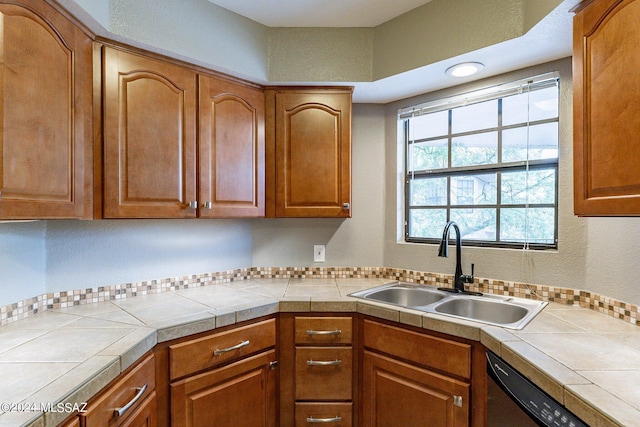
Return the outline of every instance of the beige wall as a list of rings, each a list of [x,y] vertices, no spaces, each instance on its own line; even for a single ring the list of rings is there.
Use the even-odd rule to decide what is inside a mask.
[[[254,220],[253,237],[253,266],[267,267],[282,266],[315,266],[319,267],[344,266],[383,266],[384,208],[385,142],[384,137],[384,106],[356,104],[353,108],[352,139],[352,219],[264,219]],[[326,263],[313,263],[313,244],[324,244],[326,248]]]
[[[571,74],[571,58],[537,66],[455,88],[448,89],[386,105],[386,154],[385,243],[384,254],[385,266],[453,274],[455,257],[438,258],[436,245],[402,243],[398,236],[398,231],[402,218],[402,210],[398,208],[398,160],[397,111],[400,108],[507,81],[511,81],[552,71],[560,71],[560,141],[559,164],[559,238],[558,249],[553,251],[532,251],[486,248],[463,248],[463,271],[469,272],[471,263],[475,264],[476,276],[481,277],[589,290],[635,304],[640,303],[636,282],[640,274],[640,218],[579,218],[573,215],[572,79]]]
[[[206,0],[183,0],[179,1],[157,0],[103,0],[98,8],[94,0],[60,0],[66,8],[90,14],[110,34],[102,34],[142,47],[174,55],[220,71],[227,72],[259,82],[372,82],[522,36],[559,4],[562,0],[435,0],[373,28],[270,28],[219,7]]]
[[[386,205],[387,225],[385,229],[385,262],[387,266],[448,273],[453,273],[455,257],[438,258],[436,245],[415,244],[398,242],[397,217],[403,213],[398,210],[398,195],[396,177],[398,160],[397,149],[398,144],[396,134],[398,108],[445,97],[479,88],[537,75],[551,71],[560,71],[560,141],[559,164],[559,246],[557,251],[529,251],[488,248],[463,248],[463,271],[469,272],[471,263],[475,264],[476,275],[480,277],[580,288],[585,283],[586,237],[584,221],[573,216],[572,175],[571,60],[566,59],[474,83],[421,96],[388,105],[386,111],[387,171],[386,184],[387,190]]]

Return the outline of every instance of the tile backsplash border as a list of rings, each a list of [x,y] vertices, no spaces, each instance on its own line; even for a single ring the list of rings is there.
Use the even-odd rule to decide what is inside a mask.
[[[213,285],[252,279],[364,279],[377,278],[437,286],[452,287],[453,275],[433,273],[404,269],[381,267],[252,267],[225,271],[151,280],[44,294],[4,306],[0,306],[0,327],[47,310],[132,297],[193,287]],[[541,300],[563,304],[574,305],[600,312],[632,324],[640,326],[640,310],[638,306],[587,291],[567,288],[490,279],[476,278],[473,283],[467,286],[469,290],[486,293]]]

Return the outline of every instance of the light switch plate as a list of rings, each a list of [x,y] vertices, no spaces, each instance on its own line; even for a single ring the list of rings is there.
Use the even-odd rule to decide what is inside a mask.
[[[325,262],[325,245],[314,245],[314,262]]]

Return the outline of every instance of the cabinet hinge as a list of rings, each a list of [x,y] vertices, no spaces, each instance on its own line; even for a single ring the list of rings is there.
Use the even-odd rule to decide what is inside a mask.
[[[277,369],[278,365],[278,361],[273,361],[269,363],[270,369],[273,370]]]

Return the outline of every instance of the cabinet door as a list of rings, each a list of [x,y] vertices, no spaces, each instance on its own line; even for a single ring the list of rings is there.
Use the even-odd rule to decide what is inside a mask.
[[[184,218],[195,217],[197,212],[195,151],[196,89],[196,75],[193,71],[168,63],[112,48],[105,47],[103,52],[104,126],[104,218]]]
[[[315,89],[313,90],[281,90],[275,93],[275,217],[351,217],[351,90],[327,90]]]
[[[241,426],[264,427],[276,427],[276,402],[275,373],[270,364],[275,361],[275,351],[271,350],[226,366],[187,378],[171,384],[171,426],[176,427],[232,427]]]
[[[2,35],[0,46],[2,57],[0,64],[0,178],[0,218],[8,219],[33,218],[88,218],[92,213],[92,106],[92,43],[89,37],[45,2],[38,0],[20,0],[19,4],[0,4],[0,19]]]
[[[425,426],[440,427],[469,426],[469,385],[451,378],[393,359],[365,351],[363,366],[363,426],[368,427],[420,427]]]
[[[636,70],[640,67],[640,56],[637,49],[640,44],[640,31],[637,26],[640,21],[640,0],[595,0],[578,12],[574,19],[574,53],[573,57],[574,109],[574,207],[576,215],[640,215],[640,170],[638,163],[640,152],[637,136],[640,131],[640,94],[638,90],[640,79]]]
[[[264,90],[209,76],[199,76],[199,187],[200,217],[264,217],[264,170],[265,165],[264,138]]]

